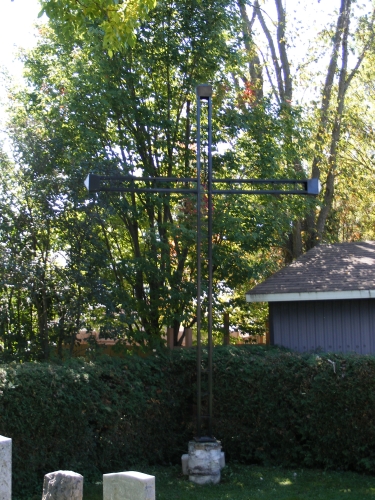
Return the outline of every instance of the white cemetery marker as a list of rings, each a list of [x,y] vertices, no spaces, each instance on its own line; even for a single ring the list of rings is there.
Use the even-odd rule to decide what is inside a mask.
[[[153,476],[134,471],[127,471],[129,472],[124,472],[108,474],[103,474],[103,500],[155,500],[155,477]]]
[[[83,496],[83,476],[72,471],[67,471],[62,470],[46,474],[44,478],[43,493],[42,500],[82,500]]]
[[[11,500],[12,487],[12,440],[0,435],[0,500]]]

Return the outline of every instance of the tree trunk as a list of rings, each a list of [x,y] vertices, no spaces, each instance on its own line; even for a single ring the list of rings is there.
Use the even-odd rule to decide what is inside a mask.
[[[374,9],[367,30],[370,33],[354,68],[349,75],[347,70],[349,49],[348,45],[351,9],[352,0],[340,0],[340,7],[335,30],[332,40],[332,49],[322,94],[320,110],[311,169],[312,177],[321,179],[324,188],[321,197],[321,203],[319,209],[312,209],[305,219],[293,222],[293,230],[287,238],[284,249],[285,261],[287,263],[300,256],[303,251],[311,249],[323,240],[327,221],[333,205],[335,190],[335,181],[337,174],[337,164],[342,120],[345,108],[345,100],[347,91],[373,41]],[[270,74],[266,68],[275,97],[279,103],[291,104],[293,96],[293,84],[286,47],[285,30],[286,16],[281,0],[274,0],[278,18],[276,40],[275,42],[272,37],[258,0],[254,4],[254,10],[268,43],[276,79],[276,85],[272,82]],[[339,65],[341,60],[337,92],[335,90],[335,79]],[[296,171],[301,171],[301,162],[297,162]],[[332,105],[335,99],[337,105]]]

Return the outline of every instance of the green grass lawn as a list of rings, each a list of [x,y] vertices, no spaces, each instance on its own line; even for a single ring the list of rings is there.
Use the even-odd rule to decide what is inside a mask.
[[[316,470],[288,470],[279,468],[252,466],[235,465],[231,464],[223,469],[221,483],[217,485],[205,486],[197,486],[190,482],[187,477],[181,474],[181,467],[174,466],[168,467],[152,467],[142,471],[156,476],[156,500],[253,500],[257,499],[268,500],[325,500],[352,499],[359,500],[375,497],[375,477],[346,472],[328,472]],[[84,500],[102,500],[102,484],[85,485],[84,492]]]

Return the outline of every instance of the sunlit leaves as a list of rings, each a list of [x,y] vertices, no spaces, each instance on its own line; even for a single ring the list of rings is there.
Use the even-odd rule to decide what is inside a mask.
[[[74,35],[75,37],[86,36],[88,32],[98,30],[103,33],[103,46],[108,52],[111,57],[115,52],[124,50],[125,46],[133,46],[135,42],[135,30],[139,25],[147,16],[148,12],[156,6],[156,0],[85,0],[81,3],[74,0],[41,0],[42,8],[42,13],[46,13],[50,19],[61,27],[63,31],[68,37]]]

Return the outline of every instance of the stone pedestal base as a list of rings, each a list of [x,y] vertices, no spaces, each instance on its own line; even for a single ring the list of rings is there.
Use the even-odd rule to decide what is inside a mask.
[[[182,474],[185,475],[189,475],[188,468],[188,464],[189,456],[188,454],[184,454],[181,456]],[[223,469],[225,466],[225,452],[221,451],[220,462],[220,469]]]
[[[190,441],[188,447],[188,466],[187,468],[190,481],[200,485],[209,484],[219,484],[221,476],[220,472],[222,459],[221,444],[219,441],[202,443],[194,441]]]
[[[3,436],[0,436],[0,500],[11,500],[12,487],[12,440]]]

